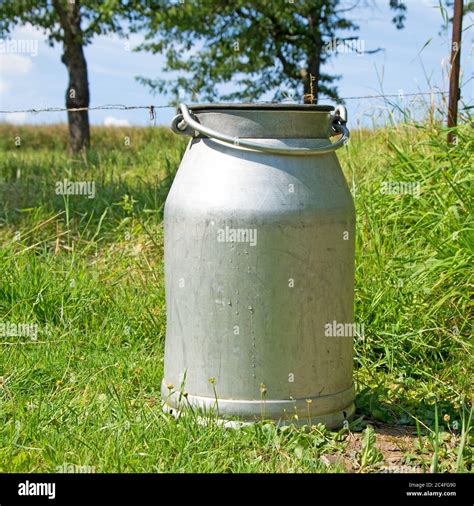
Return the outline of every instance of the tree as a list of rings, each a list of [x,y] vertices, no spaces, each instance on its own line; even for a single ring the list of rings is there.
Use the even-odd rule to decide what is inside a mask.
[[[47,41],[52,46],[56,43],[62,44],[63,49],[62,60],[68,71],[69,81],[66,93],[66,108],[89,108],[90,98],[87,64],[84,54],[84,47],[90,44],[95,35],[110,33],[123,34],[122,26],[118,22],[123,18],[133,18],[133,10],[130,3],[125,0],[106,0],[102,1],[88,0],[7,0],[0,3],[0,37],[7,37],[14,28],[28,23],[43,30],[47,35]],[[68,112],[68,118],[71,149],[76,152],[88,147],[90,141],[89,120],[88,111]]]
[[[147,31],[146,39],[139,49],[166,54],[166,71],[181,71],[181,75],[174,80],[137,78],[144,84],[161,93],[170,93],[178,97],[182,92],[200,93],[198,97],[213,100],[219,97],[218,85],[232,82],[238,86],[238,91],[220,96],[225,100],[241,99],[255,100],[270,91],[274,91],[274,99],[281,98],[283,88],[295,98],[304,97],[305,102],[317,101],[318,95],[323,94],[335,99],[339,98],[334,82],[340,77],[323,72],[322,67],[335,52],[330,48],[337,44],[356,46],[358,25],[346,17],[360,2],[354,0],[350,6],[342,0],[187,0],[183,2],[171,2],[167,0],[159,0],[141,7],[145,22],[140,26]],[[406,6],[398,0],[390,0],[389,5],[397,13],[393,20],[398,28],[402,28]],[[365,53],[375,52],[380,49],[373,49]],[[342,32],[346,37],[337,37]]]

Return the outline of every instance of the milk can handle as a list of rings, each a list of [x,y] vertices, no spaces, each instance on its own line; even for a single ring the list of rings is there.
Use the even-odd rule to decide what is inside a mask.
[[[289,155],[308,156],[328,153],[336,150],[347,143],[350,134],[348,128],[345,126],[347,122],[347,112],[345,107],[341,105],[337,106],[334,112],[331,116],[331,133],[335,134],[339,133],[343,135],[336,142],[315,148],[305,148],[277,147],[223,134],[202,125],[193,118],[186,104],[181,103],[179,107],[180,112],[173,118],[171,127],[174,132],[180,134],[194,135],[193,130],[236,147],[242,147],[262,152],[284,155]]]

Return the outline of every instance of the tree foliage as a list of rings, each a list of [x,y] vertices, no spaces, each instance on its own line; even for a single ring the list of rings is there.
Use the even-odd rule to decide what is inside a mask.
[[[85,47],[91,43],[94,36],[110,33],[123,34],[123,28],[120,22],[123,18],[133,19],[134,15],[132,7],[133,3],[127,0],[76,0],[72,3],[68,0],[5,0],[0,3],[0,37],[7,37],[15,27],[30,24],[43,30],[50,45],[64,42],[66,34],[57,10],[58,6],[66,12],[68,4],[74,4],[81,17],[81,30],[76,35],[76,41]]]
[[[200,99],[255,100],[270,92],[275,99],[290,95],[296,99],[321,94],[337,99],[336,81],[340,77],[323,71],[323,66],[335,53],[326,49],[331,40],[346,44],[357,40],[358,25],[348,16],[361,2],[354,0],[351,4],[343,0],[188,0],[182,1],[159,0],[142,6],[141,11],[146,21],[138,26],[147,32],[146,40],[139,49],[164,54],[166,58],[166,71],[180,74],[169,80],[140,77],[139,80],[157,92],[170,94],[177,97],[186,92]],[[398,29],[403,27],[406,8],[402,1],[390,0],[389,5],[397,13],[393,20]],[[237,91],[227,93],[219,91],[229,82],[237,86]]]
[[[51,46],[61,44],[63,49],[62,60],[68,71],[69,83],[66,92],[66,106],[69,109],[89,107],[90,97],[87,66],[83,48],[91,43],[94,36],[112,33],[123,35],[122,19],[133,21],[135,13],[132,2],[125,0],[105,0],[101,1],[87,0],[7,0],[0,3],[0,37],[5,38],[10,37],[12,30],[16,27],[29,24],[42,30]],[[70,136],[70,144],[73,151],[79,151],[89,145],[89,120],[87,111],[68,111],[68,117]]]

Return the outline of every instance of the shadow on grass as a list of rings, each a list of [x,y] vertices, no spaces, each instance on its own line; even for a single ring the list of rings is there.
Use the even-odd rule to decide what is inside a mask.
[[[366,387],[356,395],[356,417],[363,417],[363,426],[370,423],[381,433],[388,435],[417,434],[416,424],[418,423],[422,432],[426,433],[427,429],[434,430],[437,423],[441,429],[452,430],[454,425],[455,430],[460,429],[462,423],[463,411],[461,406],[452,400],[439,400],[435,403],[435,399],[420,399],[401,389],[394,393],[382,385],[375,388]],[[464,409],[464,417],[467,414]]]
[[[35,226],[31,212],[35,210],[41,210],[41,215],[46,216],[62,213],[70,219],[97,225],[107,210],[107,223],[118,223],[131,214],[144,212],[157,214],[159,221],[163,216],[164,204],[177,170],[177,163],[165,157],[161,167],[145,175],[130,173],[126,175],[119,174],[121,167],[117,168],[108,163],[101,165],[100,168],[81,165],[73,170],[61,171],[50,167],[26,163],[17,166],[14,159],[8,159],[0,168],[0,197],[2,204],[0,211],[0,221],[4,224],[19,228]],[[75,183],[84,183],[82,188],[79,194],[67,194]]]
[[[145,211],[162,218],[164,204],[186,145],[186,140],[161,127],[140,128],[136,127],[112,128],[92,127],[92,148],[86,153],[72,155],[67,151],[67,125],[55,125],[39,127],[0,125],[0,146],[2,150],[0,156],[0,223],[18,228],[38,225],[33,220],[64,212],[68,220],[75,218],[86,223],[98,224],[107,210],[106,223],[116,223],[134,213]],[[82,183],[93,185],[93,190],[68,194],[61,187],[71,189],[70,183]],[[120,204],[127,196],[132,208]]]

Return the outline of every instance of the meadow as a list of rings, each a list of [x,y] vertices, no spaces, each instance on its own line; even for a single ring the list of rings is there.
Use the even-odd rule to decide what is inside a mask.
[[[163,278],[163,205],[187,142],[163,127],[123,128],[92,127],[92,148],[87,155],[71,156],[67,150],[67,126],[0,126],[0,322],[6,325],[27,324],[36,331],[19,337],[4,331],[0,337],[0,472],[472,472],[473,447],[472,418],[472,384],[473,370],[470,310],[473,259],[472,180],[474,140],[470,126],[458,127],[458,143],[448,147],[445,130],[433,120],[422,123],[352,131],[352,141],[337,152],[356,203],[357,219],[356,286],[356,322],[364,325],[364,335],[355,339],[356,416],[349,426],[334,433],[319,425],[279,428],[265,420],[237,430],[228,430],[209,420],[207,427],[197,423],[192,412],[175,419],[161,410],[160,385],[162,377],[166,314]],[[56,184],[65,180],[95,182],[95,196],[56,194]]]

